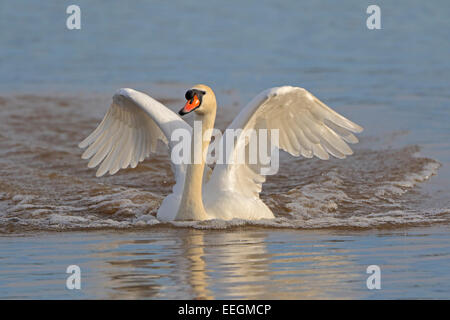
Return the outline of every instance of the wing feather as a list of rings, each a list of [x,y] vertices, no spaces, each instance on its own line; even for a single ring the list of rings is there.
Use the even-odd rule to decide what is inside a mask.
[[[358,139],[351,132],[362,132],[362,127],[347,119],[330,108],[306,90],[302,88],[285,86],[269,89],[256,96],[239,114],[227,129],[257,129],[261,128],[270,129],[279,129],[279,139],[277,147],[295,156],[301,155],[307,158],[315,156],[324,160],[329,159],[329,155],[342,159],[353,153],[347,143],[357,143]],[[233,164],[229,161],[224,164],[216,164],[207,188],[216,193],[222,190],[232,190],[250,196],[258,197],[264,177],[260,170],[261,164],[252,165],[248,164]],[[240,145],[246,145],[241,134],[237,139],[233,152],[229,153],[232,158]],[[223,141],[220,145],[226,146],[227,142]],[[221,139],[226,139],[225,134]],[[228,154],[223,150],[223,154]]]
[[[192,128],[174,112],[144,93],[131,89],[121,89],[113,96],[113,101],[98,127],[85,139],[79,144],[79,148],[87,148],[82,155],[82,159],[90,159],[88,167],[99,167],[95,175],[102,176],[108,172],[112,175],[120,170],[130,166],[134,168],[155,150],[159,139],[167,144],[170,150],[172,146],[169,142],[172,131],[178,128],[183,128],[192,133]],[[172,165],[177,183],[184,183],[184,164]]]

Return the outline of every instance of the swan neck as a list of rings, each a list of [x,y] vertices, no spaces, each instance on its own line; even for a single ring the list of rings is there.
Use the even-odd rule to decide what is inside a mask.
[[[203,204],[202,195],[202,185],[205,166],[205,161],[207,152],[211,137],[211,129],[213,128],[215,119],[215,112],[213,113],[195,114],[194,123],[194,128],[191,140],[191,160],[187,167],[185,182],[179,209],[175,220],[206,220],[208,217]]]

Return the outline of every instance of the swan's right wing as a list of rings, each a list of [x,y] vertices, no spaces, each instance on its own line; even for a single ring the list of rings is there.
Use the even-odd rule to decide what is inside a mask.
[[[96,173],[97,178],[108,172],[112,175],[122,168],[135,167],[155,150],[158,140],[168,144],[170,153],[173,146],[170,140],[172,132],[176,129],[182,128],[192,133],[192,128],[175,113],[159,102],[144,93],[131,89],[121,89],[114,95],[112,104],[98,127],[85,139],[79,145],[80,149],[88,147],[81,157],[90,160],[88,164],[90,168],[100,165]],[[185,164],[172,164],[176,182],[174,189],[184,184]]]

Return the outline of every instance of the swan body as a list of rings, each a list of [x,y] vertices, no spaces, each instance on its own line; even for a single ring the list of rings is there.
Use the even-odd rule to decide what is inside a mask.
[[[218,219],[229,220],[235,218],[251,220],[275,218],[273,214],[259,197],[265,177],[260,160],[253,164],[230,161],[237,157],[238,147],[248,147],[248,139],[243,132],[249,129],[278,129],[279,139],[273,147],[283,150],[294,156],[302,156],[308,158],[315,156],[324,160],[329,159],[329,155],[342,159],[353,153],[347,143],[357,143],[358,139],[352,133],[363,131],[361,127],[332,110],[305,89],[297,87],[284,86],[269,89],[260,93],[241,111],[227,129],[242,130],[235,138],[234,149],[225,154],[225,161],[216,163],[213,172],[205,163],[204,156],[200,162],[182,163],[171,163],[176,182],[171,193],[163,201],[157,213],[157,218],[162,221],[183,220],[201,220]],[[79,144],[79,148],[87,148],[81,158],[89,159],[88,168],[99,166],[96,175],[114,174],[122,168],[135,167],[155,150],[158,140],[164,142],[171,153],[175,144],[171,139],[173,131],[180,128],[188,131],[192,135],[191,156],[198,151],[206,155],[211,137],[211,130],[214,126],[217,106],[215,94],[212,89],[204,85],[197,85],[186,92],[187,103],[178,113],[182,115],[193,112],[196,121],[200,121],[202,128],[202,139],[194,139],[195,132],[180,116],[146,94],[132,89],[120,89],[113,97],[112,104],[98,127],[85,139]],[[223,135],[221,145],[227,145],[227,136]]]

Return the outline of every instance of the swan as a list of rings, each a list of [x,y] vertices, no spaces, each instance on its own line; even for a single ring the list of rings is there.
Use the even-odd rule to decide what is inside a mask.
[[[145,93],[123,87],[113,96],[111,105],[98,127],[85,139],[79,144],[79,148],[87,148],[82,155],[82,159],[89,159],[88,168],[99,166],[95,176],[99,177],[108,172],[112,175],[121,169],[129,167],[134,168],[154,151],[159,140],[165,143],[171,153],[175,145],[171,138],[175,129],[183,129],[192,134],[191,152],[197,148],[206,153],[211,140],[211,130],[214,126],[217,106],[215,94],[211,88],[205,85],[199,84],[189,89],[185,94],[186,104],[177,114]],[[228,129],[278,129],[279,137],[275,147],[295,156],[310,158],[314,156],[324,160],[329,159],[329,155],[342,159],[353,153],[347,143],[357,143],[359,139],[352,133],[360,133],[363,128],[334,111],[305,89],[299,87],[283,86],[268,89],[260,93],[244,108],[229,125]],[[259,197],[265,177],[264,173],[255,165],[230,161],[216,164],[212,173],[203,156],[200,161],[189,164],[171,162],[176,182],[170,193],[163,201],[155,217],[161,221],[184,220],[203,220],[218,219],[229,220],[235,218],[251,220],[275,218],[273,213]],[[180,117],[193,112],[195,121],[200,121],[204,139],[194,139],[195,135],[191,126]],[[243,133],[236,135],[234,148],[230,153],[230,157],[234,157],[238,147],[248,144],[248,140]],[[227,139],[224,134],[221,139]]]

